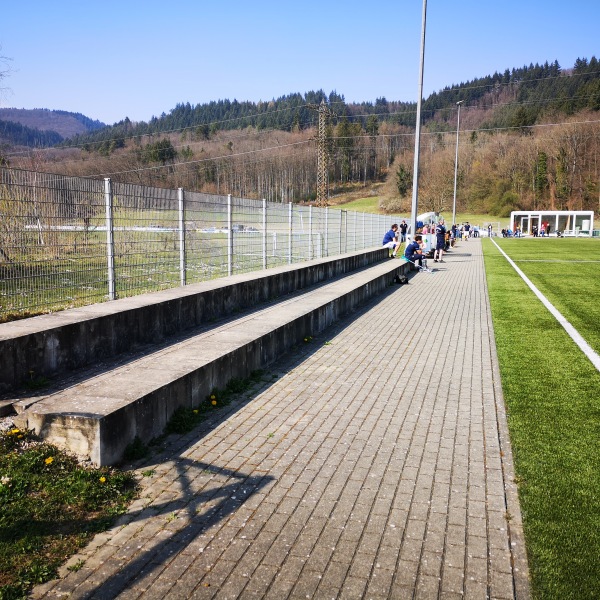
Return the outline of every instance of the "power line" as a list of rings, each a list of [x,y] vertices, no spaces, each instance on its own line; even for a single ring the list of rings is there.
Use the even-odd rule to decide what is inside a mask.
[[[226,119],[186,126],[170,130],[146,132],[138,135],[108,138],[103,140],[50,148],[35,148],[35,150],[42,151],[99,146],[106,143],[130,140],[140,140],[147,137],[164,136],[194,130],[204,126],[212,128],[216,126],[239,121],[255,120],[282,112],[299,111],[311,108],[310,104],[303,104],[298,106],[293,106]],[[477,89],[505,87],[520,87],[529,83],[535,83],[574,77],[593,76],[600,74],[599,72],[565,74],[561,72],[558,76],[511,81],[505,83],[495,82],[478,86],[460,86],[448,88],[435,93],[439,95]],[[347,118],[352,120],[375,116],[390,119],[402,116],[410,116],[414,114],[415,110],[403,110],[395,112],[385,112],[342,115]],[[530,105],[566,102],[573,99],[582,101],[596,96],[567,96],[538,100],[519,102],[518,105]],[[361,106],[366,103],[349,105],[342,101],[333,101],[330,105],[341,105],[347,108],[354,106]],[[433,114],[439,111],[452,110],[452,107],[427,109],[424,113]],[[512,102],[505,103],[494,103],[484,110],[515,104]],[[30,150],[18,152],[11,152],[8,157],[17,156],[27,154]],[[302,128],[313,124],[312,120],[299,123]],[[408,103],[397,101],[390,101],[391,104],[402,104],[410,106],[415,103]],[[286,129],[269,128],[263,131],[286,131]],[[470,110],[480,109],[478,107],[468,106]]]
[[[107,176],[150,171],[157,171],[163,169],[170,169],[183,165],[192,165],[221,160],[227,160],[242,156],[249,156],[269,151],[275,151],[296,146],[312,144],[315,140],[311,139],[294,142],[228,154],[209,157],[187,161],[129,169],[105,173],[98,173],[85,176],[90,177]],[[586,120],[582,121],[567,121],[518,126],[469,129],[463,129],[462,134],[475,133],[496,133],[501,132],[529,130],[563,126],[588,125],[599,124],[600,120]],[[414,138],[414,132],[406,132],[403,133],[378,134],[376,139]],[[372,140],[372,136],[368,135],[352,136],[333,137],[331,142],[340,141]],[[422,132],[422,136],[435,136],[453,133],[449,131],[436,130]],[[378,148],[370,145],[351,148],[353,152],[361,152]],[[62,161],[61,164],[78,164],[82,161]]]
[[[94,177],[101,176],[105,177],[123,174],[157,170],[165,168],[170,168],[181,165],[189,165],[218,160],[232,158],[239,156],[249,155],[270,150],[278,150],[283,148],[312,143],[313,139],[304,141],[260,149],[236,153],[208,158],[182,162],[178,163],[170,163],[167,165],[159,165],[127,170],[108,173],[101,173],[86,177]]]

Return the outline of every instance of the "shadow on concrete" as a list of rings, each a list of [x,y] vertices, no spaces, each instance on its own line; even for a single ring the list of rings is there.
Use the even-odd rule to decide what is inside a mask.
[[[154,535],[150,537],[139,536],[145,543],[133,557],[117,572],[96,586],[84,582],[82,590],[76,590],[77,598],[113,599],[126,589],[132,587],[137,581],[147,577],[185,549],[201,534],[234,512],[249,498],[275,479],[268,475],[257,477],[189,459],[182,459],[176,461],[177,479],[181,492],[178,498],[150,505],[126,516],[127,524],[143,523],[149,519],[158,520],[164,527],[153,527]],[[192,482],[201,474],[222,482],[198,493],[194,492]],[[137,545],[141,540],[133,540]]]
[[[393,293],[409,294],[410,287],[406,285],[391,285],[386,291],[335,323],[307,344],[297,346],[279,360],[285,361],[285,368],[279,366],[279,361],[270,366],[276,376],[269,381],[264,380],[251,392],[234,399],[229,405],[216,411],[200,424],[191,433],[179,436],[170,435],[151,457],[123,466],[124,471],[134,469],[141,472],[168,460],[174,461],[177,474],[171,487],[178,486],[180,492],[176,498],[163,500],[122,516],[118,524],[130,525],[143,522],[155,518],[161,526],[149,526],[155,533],[154,537],[140,536],[145,543],[132,558],[123,557],[125,565],[105,581],[95,585],[90,581],[86,581],[75,591],[77,598],[112,599],[144,578],[154,579],[153,574],[195,541],[207,530],[234,513],[251,497],[276,479],[270,475],[251,476],[241,471],[235,471],[183,457],[186,451],[216,427],[272,386],[277,379],[294,369],[317,351],[329,339]],[[195,494],[193,481],[204,473],[218,483],[208,489]],[[129,543],[140,543],[134,540]]]

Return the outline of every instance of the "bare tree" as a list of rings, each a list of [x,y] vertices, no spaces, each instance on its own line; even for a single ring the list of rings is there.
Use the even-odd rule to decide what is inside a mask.
[[[11,71],[10,66],[9,68],[9,63],[11,59],[0,54],[0,99],[5,95],[8,90],[8,88],[2,86],[1,83],[4,79],[8,77]],[[0,52],[2,51],[2,47],[0,45]]]

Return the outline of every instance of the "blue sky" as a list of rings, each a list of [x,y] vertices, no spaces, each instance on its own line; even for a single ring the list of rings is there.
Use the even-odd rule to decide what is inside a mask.
[[[331,0],[292,2],[266,0],[215,2],[200,0],[143,1],[135,0],[55,0],[33,0],[29,2],[5,2],[0,13],[0,56],[10,59],[0,70],[12,69],[1,85],[1,107],[40,108],[77,112],[110,124],[126,118],[145,121],[187,101],[193,105],[224,98],[257,101],[310,90],[338,91],[349,101],[372,101],[383,96],[390,100],[413,101],[417,98],[423,0],[364,2]],[[423,96],[447,86],[526,64],[558,61],[562,68],[571,68],[576,58],[600,57],[600,2],[596,0],[501,0],[428,1]]]

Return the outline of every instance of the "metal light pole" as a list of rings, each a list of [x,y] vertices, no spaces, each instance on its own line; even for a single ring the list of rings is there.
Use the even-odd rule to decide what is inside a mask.
[[[423,90],[424,57],[425,49],[426,16],[427,0],[423,0],[422,19],[421,51],[420,60],[420,67],[418,91],[417,109],[415,139],[415,149],[413,175],[412,206],[411,207],[411,232],[413,240],[416,232],[416,228],[418,207],[418,189],[419,167],[420,140],[421,126],[421,109]]]
[[[460,119],[460,111],[461,105],[465,100],[461,100],[456,103],[458,108],[457,127],[456,146],[455,161],[454,182],[453,205],[452,221],[451,225],[456,224],[456,207],[457,185],[457,178],[458,156],[459,141]]]

